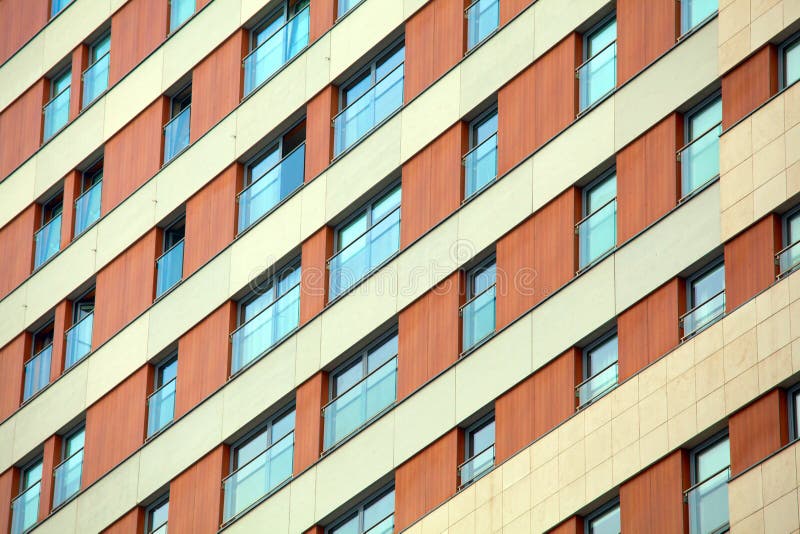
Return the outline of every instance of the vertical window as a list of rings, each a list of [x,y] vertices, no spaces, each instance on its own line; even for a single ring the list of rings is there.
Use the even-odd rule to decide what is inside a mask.
[[[73,1],[71,0],[51,0],[51,7],[50,14],[51,18],[59,13],[67,6]]]
[[[34,269],[38,268],[50,259],[59,251],[61,243],[61,229],[63,198],[63,194],[60,192],[41,205],[41,220],[40,227],[34,235],[35,248]]]
[[[489,36],[499,26],[499,0],[474,0],[466,10],[467,26],[467,49],[470,50]]]
[[[620,507],[619,500],[615,500],[603,506],[594,512],[588,515],[585,520],[585,530],[587,534],[619,534],[621,530]]]
[[[33,334],[32,352],[30,358],[24,363],[23,396],[23,402],[25,402],[42,389],[49,384],[52,353],[53,329],[53,323],[51,322]]]
[[[323,408],[324,428],[324,447],[328,449],[363,426],[393,403],[396,399],[396,389],[398,338],[395,332],[373,344],[334,371],[330,376],[330,402]]]
[[[156,283],[156,299],[161,296],[174,286],[182,279],[183,271],[184,244],[185,230],[185,218],[181,217],[180,219],[172,223],[164,229],[163,234],[162,254],[156,261],[157,278]]]
[[[82,233],[100,218],[101,208],[101,201],[103,170],[103,161],[102,159],[91,165],[82,175],[80,187],[80,194],[75,201],[75,228],[74,233],[76,237]]]
[[[685,128],[685,145],[679,152],[679,158],[681,165],[681,198],[685,197],[711,181],[719,175],[719,138],[721,131],[722,108],[720,95],[718,94],[703,102],[699,106],[687,113]]]
[[[584,111],[614,90],[616,83],[616,47],[617,29],[616,18],[612,16],[602,22],[584,36],[583,51],[583,63],[577,68],[577,75],[579,80],[580,98],[579,111]]]
[[[65,369],[68,369],[85,356],[91,351],[91,347],[93,326],[93,316],[95,300],[94,295],[93,289],[73,302],[73,326],[68,329],[66,333],[66,346]]]
[[[478,117],[470,126],[470,151],[464,156],[465,176],[465,198],[468,198],[487,185],[497,177],[497,131],[498,123],[497,110],[493,109]]]
[[[353,509],[326,529],[326,534],[359,534],[370,533],[383,534],[394,531],[394,514],[395,502],[394,487],[382,491],[376,496],[371,498]]]
[[[300,280],[301,270],[299,259],[286,266],[259,286],[258,291],[242,300],[239,305],[238,327],[232,334],[232,375],[248,364],[254,361],[295,329],[299,323]]]
[[[164,162],[165,164],[175,157],[189,145],[190,139],[190,120],[191,92],[192,88],[190,83],[182,89],[174,96],[170,99],[170,120],[164,127],[165,144],[164,145]]]
[[[495,422],[493,414],[484,418],[465,431],[465,455],[466,461],[458,467],[459,483],[462,488],[478,479],[489,471],[494,465],[495,455],[494,451],[495,437]]]
[[[691,454],[691,479],[692,485],[686,493],[686,499],[689,508],[690,528],[691,534],[712,534],[725,531],[729,522],[728,511],[728,490],[727,485],[730,474],[730,456],[728,435],[717,437],[695,449]]]
[[[338,17],[341,17],[348,12],[359,3],[363,0],[338,0],[337,5]]]
[[[364,206],[346,222],[338,227],[335,232],[335,254],[329,261],[330,282],[329,289],[330,293],[329,300],[332,300],[354,285],[387,260],[400,248],[400,224],[401,186],[397,185]]]
[[[148,413],[147,436],[151,437],[171,423],[174,417],[176,385],[178,366],[177,354],[173,354],[156,366],[154,375],[154,392],[148,397],[147,404]]]
[[[169,495],[166,495],[148,508],[146,512],[146,521],[145,530],[146,534],[167,534],[167,527],[169,507]]]
[[[238,229],[241,233],[301,186],[304,181],[305,155],[305,120],[272,143],[252,160],[246,167],[245,180],[245,187],[238,197],[239,210]]]
[[[682,318],[682,325],[684,332],[684,338],[694,334],[712,324],[724,315],[725,303],[725,280],[724,265],[721,259],[687,280],[687,306],[689,310]]]
[[[466,293],[467,301],[460,310],[463,324],[463,331],[462,350],[466,351],[493,333],[495,329],[495,299],[496,259],[492,256],[468,272],[466,278],[467,284]]]
[[[592,183],[583,190],[582,207],[582,220],[576,224],[576,232],[579,237],[579,269],[583,269],[596,262],[615,248],[617,236],[616,231],[616,173],[612,171]]]
[[[42,458],[40,457],[22,469],[20,480],[19,494],[12,501],[11,505],[12,511],[11,534],[21,534],[29,529],[37,523],[39,507],[39,501],[41,490],[42,468],[43,470]]]
[[[170,11],[169,16],[169,32],[172,33],[177,29],[193,15],[196,9],[195,0],[169,0]]]
[[[110,48],[111,44],[110,33],[107,33],[90,46],[89,55],[89,67],[83,72],[83,85],[82,108],[85,108],[106,90],[108,86],[109,72]]]
[[[683,35],[694,28],[717,12],[718,8],[718,0],[680,0],[681,18],[681,34]]]
[[[782,61],[782,83],[783,87],[787,87],[800,79],[800,37],[796,37],[782,47],[781,59]]]
[[[795,386],[789,393],[789,414],[791,419],[790,424],[792,435],[792,439],[795,440],[800,439],[800,387]]]
[[[583,381],[578,387],[579,407],[583,407],[604,395],[616,386],[618,382],[618,341],[616,333],[604,337],[584,350],[583,359]]]
[[[85,428],[82,426],[63,437],[62,461],[54,470],[54,481],[53,510],[77,494],[81,487]]]
[[[44,107],[44,122],[43,141],[47,141],[67,124],[69,117],[70,85],[71,85],[71,69],[68,67],[50,79],[50,100]]]
[[[789,273],[794,271],[800,263],[800,246],[797,245],[800,240],[800,209],[795,209],[787,214],[784,219],[783,230],[784,239],[783,244],[784,248],[776,254],[776,262],[779,266],[779,276],[784,276]]]
[[[283,411],[268,421],[266,425],[253,432],[231,448],[231,474],[223,480],[224,500],[224,522],[228,521],[280,486],[292,477],[295,421],[295,411],[293,407]]]
[[[338,156],[403,105],[404,62],[404,42],[398,42],[360,71],[341,87],[339,101],[340,111],[334,118],[334,156]]]

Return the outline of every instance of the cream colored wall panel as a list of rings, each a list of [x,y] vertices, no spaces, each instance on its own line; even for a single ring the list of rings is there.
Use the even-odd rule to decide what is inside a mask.
[[[96,269],[101,269],[142,236],[146,230],[150,229],[158,222],[155,218],[157,181],[149,181],[108,214],[95,226],[97,232]],[[73,282],[64,284],[67,288],[74,287],[77,280],[83,280],[76,278]]]
[[[404,5],[404,14],[406,18],[410,17],[412,15],[421,8],[425,4],[427,0],[404,0],[403,7]]]
[[[305,90],[305,94],[308,100],[328,84],[332,78],[331,73],[331,33],[326,33],[311,45],[307,50],[305,54],[305,58],[307,73]]]
[[[270,533],[274,532],[277,534],[284,533],[289,534],[291,494],[289,490],[285,488],[272,496],[264,502],[246,514],[247,520],[240,520],[235,522],[224,531],[234,534],[240,533],[245,534],[249,534],[253,532],[254,527],[258,529],[268,525]],[[306,473],[302,477],[312,478],[314,474]],[[292,534],[301,531],[291,531]]]
[[[301,204],[301,211],[299,223],[301,239],[305,240],[309,236],[321,228],[326,224],[325,212],[317,207],[326,205],[327,185],[327,173],[323,173],[312,181],[305,184],[302,193],[305,210]]]
[[[456,421],[463,421],[473,414],[489,401],[498,397],[533,371],[531,356],[533,348],[533,316],[529,314],[512,324],[494,341],[481,346],[476,352],[488,353],[477,358],[469,356],[455,368]]]
[[[293,481],[292,486],[289,491],[289,497],[290,501],[288,509],[289,515],[289,532],[302,532],[305,525],[313,524],[314,520],[314,516],[316,491],[315,487],[316,481],[316,468],[312,467],[309,471]]]
[[[19,167],[15,173],[6,178],[3,182],[7,187],[3,189],[3,193],[0,197],[0,229],[19,214],[16,210],[18,206],[27,206],[35,200],[36,163],[37,158],[34,156]]]
[[[321,369],[321,321],[314,320],[305,325],[303,335],[295,336],[297,346],[294,376],[294,383],[297,387]]]
[[[0,110],[4,109],[21,95],[43,75],[44,54],[45,46],[43,32],[30,41],[13,56],[8,59],[0,68]]]
[[[773,39],[800,17],[800,6],[793,0],[737,0],[720,6],[719,18],[720,30],[718,41],[720,56],[719,75],[725,73],[762,46]]]
[[[342,19],[331,31],[331,70],[332,76],[337,76],[356,63],[363,55],[392,31],[403,24],[404,16],[402,3],[396,0],[379,0],[371,2],[364,2]]]
[[[575,0],[543,1],[536,2],[536,16],[534,20],[534,52],[536,56],[540,56],[557,43],[567,34],[605,6],[612,3],[607,0]]]
[[[684,204],[681,208],[669,214],[666,218],[619,251],[616,256],[616,310],[621,312],[636,302],[641,296],[654,290],[666,280],[687,268],[695,261],[721,245],[719,237],[720,226],[719,211],[719,183],[711,186]],[[703,231],[686,231],[691,228]],[[619,283],[624,280],[625,284]]]
[[[413,106],[409,106],[401,111],[403,127],[400,145],[401,156],[403,161],[407,160],[428,144],[429,140],[436,138],[440,132],[446,131],[449,127],[459,121],[461,115],[458,102],[453,96],[461,93],[460,88],[460,69],[456,68],[450,71],[433,85],[429,87],[416,98]]]
[[[114,521],[137,505],[137,479],[140,461],[140,454],[134,454],[115,469],[102,478],[77,499],[77,514],[76,533],[99,532]],[[48,522],[55,522],[56,525],[60,524],[60,512],[56,517],[51,516]]]
[[[557,0],[542,0],[534,5],[534,9],[528,9],[500,30],[493,37],[482,44],[469,55],[469,60],[462,63],[458,69],[461,79],[460,111],[462,115],[470,111],[534,61],[534,14],[538,9],[538,5],[545,2],[553,2]]]
[[[636,84],[629,83],[616,92],[615,135],[615,148],[619,150],[694,95],[717,79],[718,75],[718,55],[714,45],[717,41],[718,25],[717,21],[713,20],[688,38],[636,77]],[[693,68],[685,68],[689,64]]]
[[[115,385],[120,383],[146,363],[148,331],[148,314],[138,318],[127,328],[109,340],[98,357],[90,357],[78,365],[88,367],[87,373],[88,377],[86,388],[86,406],[90,406],[106,394]]]
[[[9,419],[0,426],[0,433],[3,437],[0,441],[0,465],[9,466],[13,464],[14,460],[14,455],[12,450],[14,439],[13,440],[16,423],[16,419]]]
[[[569,127],[533,155],[533,205],[535,210],[543,206],[573,184],[578,179],[592,170],[600,163],[614,155],[614,114],[616,97],[612,96]],[[574,156],[581,153],[581,157]]]
[[[4,344],[18,336],[27,326],[25,315],[27,308],[26,302],[27,296],[27,286],[11,294],[3,301],[4,307],[4,313],[0,315],[0,334],[7,340]]]
[[[109,139],[138,114],[142,110],[155,101],[161,94],[161,87],[165,84],[164,73],[164,47],[157,49],[152,53],[120,82],[115,85],[92,106],[96,106],[100,101],[105,102],[106,113],[103,131],[104,139]]]

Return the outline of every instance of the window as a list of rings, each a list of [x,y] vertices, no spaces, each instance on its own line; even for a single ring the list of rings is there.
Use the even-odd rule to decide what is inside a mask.
[[[53,331],[54,327],[52,320],[51,322],[34,333],[32,337],[32,351],[31,356],[26,362],[24,366],[23,402],[28,400],[46,386],[48,385],[50,378],[50,374],[52,354]]]
[[[682,318],[684,338],[694,334],[711,325],[724,314],[725,306],[725,278],[723,261],[719,260],[687,280],[687,306],[689,310]]]
[[[170,11],[169,14],[169,32],[172,33],[181,26],[194,14],[196,7],[195,0],[169,0]]]
[[[54,482],[53,509],[68,501],[72,497],[77,494],[81,487],[82,470],[85,435],[85,427],[80,427],[63,437],[62,461],[54,470]]]
[[[583,381],[577,388],[579,407],[583,407],[604,395],[616,386],[618,382],[618,340],[615,332],[604,337],[586,348],[583,353]]]
[[[730,461],[729,442],[727,434],[715,438],[695,449],[690,455],[691,478],[692,486],[686,492],[686,499],[689,508],[690,534],[713,534],[719,532],[724,532],[728,524],[728,490],[727,485],[730,474]]]
[[[301,268],[299,258],[262,283],[257,291],[240,302],[239,307],[238,327],[232,334],[232,375],[263,354],[294,330],[299,325],[299,309]]]
[[[326,534],[363,534],[369,532],[369,534],[384,534],[394,532],[394,510],[395,506],[394,499],[394,487],[384,490],[347,513],[326,530]]]
[[[466,278],[467,284],[466,293],[467,301],[460,310],[463,324],[463,331],[462,350],[466,351],[493,333],[495,329],[495,299],[496,259],[492,256],[468,272]]]
[[[498,121],[496,109],[492,109],[478,117],[470,126],[470,151],[464,156],[465,176],[465,198],[468,198],[494,180],[497,175],[497,129]]]
[[[680,0],[681,14],[681,33],[682,35],[693,29],[716,13],[718,9],[718,0]]]
[[[169,507],[169,495],[166,495],[148,508],[146,512],[146,519],[145,534],[167,534],[167,527]]]
[[[338,13],[338,17],[341,17],[362,1],[363,0],[337,0],[338,9],[337,7]]]
[[[789,403],[790,430],[793,440],[800,439],[800,386],[796,386],[788,392]]]
[[[291,478],[293,467],[293,460],[295,417],[295,409],[291,406],[270,419],[267,424],[253,432],[231,448],[231,474],[223,480],[224,500],[224,523],[239,514]]]
[[[167,358],[156,366],[154,376],[154,392],[148,397],[147,404],[148,413],[147,434],[148,438],[153,436],[173,421],[174,416],[176,384],[178,365],[177,352]]]
[[[614,90],[616,83],[616,42],[617,30],[616,17],[612,16],[603,21],[584,36],[583,51],[584,62],[577,69],[580,91],[580,103],[579,110],[582,112],[599,101]]]
[[[106,34],[93,43],[90,47],[89,54],[89,61],[90,65],[83,74],[83,85],[82,108],[86,107],[105,91],[108,87],[109,73],[110,47],[111,46],[110,33]]]
[[[363,207],[346,222],[336,229],[334,242],[335,254],[329,261],[330,282],[329,286],[330,294],[329,300],[332,300],[360,281],[369,273],[386,261],[400,249],[400,226],[401,186],[396,185]]]
[[[800,246],[796,246],[800,240],[800,207],[788,213],[783,220],[783,233],[784,239],[783,244],[784,248],[776,254],[776,262],[779,266],[779,278],[794,271],[800,263]]]
[[[783,87],[787,87],[791,85],[800,78],[800,35],[793,38],[781,48],[781,63],[782,71],[781,82]]]
[[[51,0],[51,7],[50,14],[51,18],[59,13],[73,1],[71,0]]]
[[[12,511],[11,534],[21,534],[29,529],[36,524],[39,510],[39,501],[41,490],[42,468],[43,470],[42,458],[40,457],[26,466],[21,471],[19,493],[12,501],[11,505]]]
[[[280,137],[260,153],[246,166],[245,187],[238,197],[239,208],[238,229],[240,233],[271,210],[303,184],[305,175],[305,121],[302,122]]]
[[[164,162],[165,164],[175,157],[189,145],[190,139],[190,117],[191,95],[191,83],[182,89],[174,96],[170,99],[170,120],[164,127],[165,144],[164,145]]]
[[[619,499],[615,500],[601,507],[597,510],[586,517],[585,522],[585,530],[587,534],[620,534],[621,530],[620,508]]]
[[[494,415],[492,414],[477,422],[465,431],[465,455],[466,461],[458,467],[459,483],[462,488],[478,479],[489,471],[494,465],[495,455],[494,451],[495,437],[495,426]]]
[[[65,369],[69,368],[88,354],[91,350],[93,325],[94,299],[94,288],[73,302],[73,326],[68,329],[66,333],[66,346]]]
[[[684,198],[719,176],[719,139],[722,129],[721,125],[722,109],[720,94],[716,94],[702,103],[686,115],[685,132],[685,145],[679,152],[679,158],[681,165],[681,196]]]
[[[330,376],[330,402],[323,408],[324,428],[324,449],[328,449],[363,426],[396,401],[396,388],[398,341],[397,333],[394,332],[376,342],[336,369]]]
[[[82,233],[100,218],[103,171],[103,160],[101,159],[89,167],[82,175],[80,187],[80,194],[75,201],[75,228],[74,232],[76,237]]]
[[[251,32],[250,52],[244,60],[245,78],[244,95],[248,94],[258,87],[307,46],[309,41],[309,0],[285,0],[278,8],[273,11],[255,27]]]
[[[163,232],[163,242],[162,246],[163,252],[156,262],[157,277],[156,282],[156,299],[161,296],[174,286],[182,279],[183,269],[184,244],[185,228],[185,218],[182,217],[166,227]]]
[[[584,188],[582,195],[582,219],[576,226],[576,232],[579,237],[579,270],[584,269],[601,259],[616,247],[616,171],[611,171]]]
[[[404,42],[399,42],[388,49],[344,84],[340,87],[339,106],[340,111],[334,118],[334,157],[339,155],[401,107],[403,103],[404,69]]]
[[[41,226],[34,235],[35,248],[34,269],[39,268],[51,258],[59,251],[61,243],[61,228],[63,197],[62,193],[60,192],[41,205]]]
[[[466,10],[467,26],[467,49],[470,50],[489,36],[499,26],[499,0],[474,0]]]
[[[66,125],[69,119],[69,110],[71,75],[71,69],[68,67],[50,79],[50,99],[44,108],[44,120],[43,141],[47,141]]]

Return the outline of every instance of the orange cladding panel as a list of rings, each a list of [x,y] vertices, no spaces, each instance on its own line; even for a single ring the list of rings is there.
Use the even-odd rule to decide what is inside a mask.
[[[74,169],[68,173],[64,180],[61,231],[61,247],[62,251],[72,240],[74,231],[75,213],[75,200],[81,193],[80,188],[82,177],[82,173]]]
[[[146,400],[148,393],[152,388],[152,371],[150,366],[144,366],[127,378],[89,408],[86,413],[85,448],[82,487],[87,487],[123,460],[143,444],[146,430]]]
[[[309,45],[329,30],[333,25],[336,19],[337,4],[336,0],[315,0],[313,8],[309,13]]]
[[[14,254],[6,254],[4,260],[0,265],[0,298],[4,297],[10,293],[29,276],[33,269],[34,249],[34,232],[38,229],[40,221],[38,206],[31,205],[0,229],[0,249],[6,251],[14,251]]]
[[[88,66],[88,56],[89,48],[86,44],[81,44],[72,51],[71,74],[70,101],[69,106],[69,120],[75,119],[82,108],[83,85],[82,80],[83,74]]]
[[[775,389],[756,400],[730,417],[729,422],[730,455],[731,461],[731,475],[734,476],[751,466],[761,461],[788,443],[788,421],[786,396],[785,392],[779,389]]]
[[[46,79],[42,78],[28,89],[12,103],[0,112],[0,137],[3,141],[0,145],[0,182],[39,148],[42,140],[43,122],[42,106],[47,102],[49,84]]]
[[[574,74],[576,67],[580,64],[582,40],[580,34],[572,33],[538,59],[535,63],[535,72],[534,95],[528,95],[533,101],[535,121],[534,134],[534,150],[539,148],[547,141],[569,125],[575,117],[578,103],[578,81]]]
[[[679,14],[680,4],[674,0],[649,0],[645,2],[638,0],[618,0],[616,13],[617,21],[617,86],[621,85],[664,53],[675,44],[678,35],[680,21]]]
[[[145,513],[144,509],[140,507],[136,507],[116,521],[106,529],[101,532],[104,534],[129,534],[143,532],[145,527]]]
[[[12,414],[19,406],[22,400],[23,388],[24,363],[31,356],[30,335],[24,332],[0,349],[0,421]]]
[[[624,483],[620,488],[621,532],[646,532],[656,534],[688,534],[688,513],[683,501],[683,491],[689,487],[688,453],[678,450]]]
[[[776,253],[781,249],[781,217],[775,214],[769,214],[724,244],[725,277],[725,297],[726,311],[730,312],[753,297],[774,282],[778,271],[774,258]]]
[[[530,5],[534,3],[535,0],[502,0],[499,7],[500,9],[499,18],[500,26],[504,25]]]
[[[327,261],[333,254],[333,229],[327,226],[322,228],[303,242],[301,253],[301,281],[300,324],[305,324],[323,310],[327,302],[329,280],[327,268]]]
[[[528,310],[543,297],[536,295],[537,285],[536,273],[534,269],[534,217],[530,217],[499,240],[496,246],[497,283],[496,300],[496,328],[500,329],[508,324]]]
[[[531,153],[535,146],[535,138],[534,134],[535,122],[534,102],[535,94],[535,64],[530,66],[504,86],[499,89],[497,98],[498,102],[498,175],[502,175]]]
[[[54,469],[64,458],[61,457],[62,447],[62,441],[61,436],[55,435],[48,438],[43,445],[43,453],[42,474],[52,473]],[[39,520],[44,519],[48,515],[52,508],[54,491],[54,478],[50,476],[42,476],[40,488],[39,507]]]
[[[584,534],[584,523],[582,518],[578,516],[573,516],[549,531],[549,534]]]
[[[293,472],[295,476],[318,460],[322,451],[323,433],[322,407],[328,400],[328,375],[324,372],[319,372],[298,387],[296,391],[296,396],[294,461]]]
[[[530,376],[495,400],[495,463],[500,464],[528,445],[534,440],[534,396],[534,376]]]
[[[192,71],[192,94],[190,132],[190,141],[194,142],[237,106],[241,100],[244,75],[242,60],[247,52],[248,42],[247,30],[240,29],[202,60]]]
[[[533,426],[534,433],[533,438],[537,439],[564,421],[574,413],[577,405],[575,394],[575,386],[581,381],[581,350],[577,348],[571,348],[533,374]]]
[[[767,44],[747,59],[722,76],[722,126],[725,130],[767,101],[778,89],[778,68],[777,49],[775,45]]]
[[[580,191],[573,187],[564,192],[534,214],[533,267],[534,285],[535,283],[533,303],[537,303],[569,281],[574,276],[577,265],[577,241],[574,229],[577,222],[580,205]]]
[[[168,30],[168,17],[169,3],[162,0],[130,0],[111,16],[111,51],[109,73],[109,86],[113,85],[132,69],[149,54],[158,47],[165,38]]]
[[[223,443],[209,453],[170,482],[168,530],[172,534],[212,534],[217,532],[221,523],[223,502],[222,479],[227,475],[229,468],[229,447]]]
[[[0,475],[0,532],[6,533],[10,532],[11,522],[11,500],[18,496],[20,484],[19,479],[20,474],[19,469],[15,467],[11,467]]]
[[[322,90],[309,101],[306,106],[306,127],[305,182],[311,181],[329,165],[333,156],[333,133],[332,120],[338,109],[338,89],[331,85]]]
[[[3,63],[22,47],[42,28],[48,23],[50,14],[50,0],[2,0],[0,4],[0,64]]]

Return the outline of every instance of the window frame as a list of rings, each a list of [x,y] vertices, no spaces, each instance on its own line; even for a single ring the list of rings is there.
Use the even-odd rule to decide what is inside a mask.
[[[789,241],[789,220],[794,217],[800,217],[800,206],[796,206],[784,214],[781,219],[782,241],[783,247],[788,247],[794,243]],[[797,242],[800,242],[800,237],[799,235]]]
[[[702,303],[694,303],[692,287],[695,282],[720,266],[723,266],[723,282],[724,280],[724,256],[720,255],[720,256],[710,261],[686,278],[686,313],[709,301],[705,301]],[[717,320],[702,327],[692,334],[694,334],[706,328],[720,319]],[[722,291],[727,290],[724,285]]]
[[[92,302],[92,311],[88,313],[93,313],[94,309],[95,295],[94,295],[96,288],[93,286],[82,293],[72,301],[72,323],[70,328],[87,316],[78,318],[78,314],[80,305],[88,303],[90,299]]]
[[[465,301],[467,303],[484,292],[497,283],[497,275],[495,274],[495,282],[479,292],[475,292],[473,288],[475,277],[485,271],[490,264],[494,264],[496,269],[497,262],[496,253],[493,253],[481,260],[475,265],[467,270],[465,278],[466,283],[465,294]]]
[[[469,123],[469,152],[490,138],[491,135],[482,141],[477,142],[477,132],[478,128],[490,120],[493,115],[499,118],[497,105],[496,103],[491,106],[482,112]],[[492,135],[497,135],[498,128],[497,127]]]
[[[611,510],[615,508],[621,513],[620,499],[618,496],[603,504],[585,516],[584,521],[584,531],[586,534],[590,534],[591,530],[590,531],[591,522],[599,518]]]
[[[722,441],[727,439],[730,445],[729,430],[725,429],[708,438],[690,450],[689,458],[690,480],[690,488],[709,480],[712,476],[703,480],[697,480],[697,457],[714,446]],[[730,451],[728,465],[730,468]]]
[[[78,434],[82,432],[84,433],[84,441],[85,439],[85,435],[86,425],[84,420],[73,427],[62,435],[61,452],[61,460],[58,465],[59,465],[68,459],[71,456],[67,456],[67,445],[69,440],[74,437]],[[85,449],[82,446],[80,450]],[[77,452],[71,453],[76,455]]]
[[[581,188],[581,219],[580,223],[606,205],[604,204],[592,212],[588,212],[589,197],[589,193],[611,178],[613,175],[616,183],[617,175],[617,170],[615,165],[604,171]],[[615,192],[614,199],[617,199],[617,188],[615,182]]]
[[[684,147],[700,137],[691,138],[691,120],[713,102],[722,99],[721,93],[721,89],[715,89],[710,95],[706,97],[686,111],[683,115],[683,122],[684,136],[683,134]]]
[[[37,355],[42,350],[48,346],[53,344],[55,338],[54,331],[54,319],[50,319],[40,327],[31,333],[31,353],[29,357],[25,359],[25,363],[33,357]],[[37,336],[39,336],[48,329],[50,329],[50,341],[44,344],[37,351]]]
[[[389,483],[362,500],[357,504],[348,509],[345,513],[341,514],[338,518],[324,529],[324,534],[332,534],[334,530],[340,527],[355,516],[358,518],[358,534],[364,534],[365,530],[364,525],[364,512],[370,505],[374,504],[391,492],[395,492],[395,485],[393,481]],[[396,514],[396,493],[395,496],[395,506],[392,515]]]
[[[243,466],[252,461],[252,458],[241,465],[237,466],[238,452],[243,446],[249,444],[257,436],[265,432],[267,433],[269,443],[259,455],[270,448],[276,443],[288,435],[288,433],[276,438],[273,434],[273,428],[275,421],[282,418],[294,410],[295,414],[295,424],[291,432],[296,432],[296,405],[295,401],[291,401],[273,413],[264,421],[260,423],[230,445],[229,464],[229,475],[234,473]]]
[[[144,530],[144,534],[151,534],[155,532],[165,524],[153,525],[151,529],[151,519],[154,511],[166,504],[169,506],[170,495],[168,491],[165,494],[158,497],[152,503],[146,507],[145,511]],[[167,513],[167,518],[169,518],[169,507]]]
[[[80,188],[80,196],[81,195],[103,180],[104,168],[104,154],[91,162],[81,173]]]
[[[48,79],[49,83],[49,98],[47,103],[51,102],[58,96],[63,92],[71,88],[71,63],[59,70],[53,75]],[[64,77],[65,75],[70,84],[60,91],[56,93],[55,91],[56,81]]]
[[[274,292],[273,303],[289,291],[279,294],[277,292],[278,284],[282,281],[283,277],[291,272],[298,270],[302,273],[301,257],[298,255],[282,265],[266,278],[262,283],[256,285],[263,288],[265,283],[270,287],[267,291],[260,292],[256,289],[250,291],[237,301],[236,305],[237,321],[235,330],[239,328],[251,319],[245,319],[244,315],[247,306],[268,292]],[[266,308],[266,306],[254,314],[255,316]]]
[[[184,111],[191,106],[192,100],[192,80],[191,80],[180,87],[173,95],[169,97],[169,111],[170,113],[169,118],[165,126],[178,116]],[[182,107],[176,114],[175,109],[176,103]]]
[[[796,45],[800,46],[800,32],[797,32],[785,40],[778,48],[778,70],[779,92],[789,87],[798,81],[800,81],[800,78],[791,84],[787,84],[787,53],[788,49]]]
[[[790,442],[800,439],[800,414],[796,408],[795,398],[800,396],[800,384],[798,384],[787,390],[787,400],[788,408],[787,412],[789,416],[789,424]]]
[[[177,379],[178,373],[178,350],[174,350],[161,360],[154,365],[154,391],[158,390],[165,385],[172,381]],[[173,363],[174,362],[176,366],[175,377],[165,382],[162,381],[161,376],[163,370]]]
[[[611,340],[613,338],[617,338],[618,342],[618,331],[616,327],[603,334],[583,348],[581,364],[582,364],[582,374],[584,382],[598,375],[588,375],[589,361],[590,353]],[[619,356],[618,343],[617,346],[617,364],[619,361]]]
[[[612,20],[616,22],[617,16],[617,11],[615,8],[611,13],[607,14],[585,31],[582,36],[582,64],[586,62],[598,54],[598,52],[590,56],[588,53],[589,47],[589,41],[594,35],[599,33],[603,29],[610,24]],[[614,41],[615,42],[618,37],[618,30]],[[602,98],[597,101],[598,103]],[[587,106],[588,109],[591,106]]]
[[[378,53],[366,64],[360,68],[352,75],[339,85],[338,92],[338,108],[336,116],[365,94],[375,86],[379,80],[376,77],[377,64],[386,57],[389,56],[401,46],[404,50],[403,55],[403,64],[405,61],[405,35],[402,35],[385,47]],[[349,88],[367,72],[369,72],[370,83],[368,87],[364,92],[351,102],[344,105],[344,95]]]
[[[89,45],[88,58],[92,61],[89,61],[86,70],[90,68],[98,61],[111,52],[111,29],[108,29],[105,31]],[[102,43],[106,39],[108,39],[108,51],[95,59],[91,60],[95,52],[98,45]]]
[[[40,225],[37,231],[44,227],[51,221],[63,213],[64,201],[64,197],[63,190],[60,190],[49,196],[45,201],[40,203]],[[47,214],[51,214],[49,218]]]
[[[279,156],[277,164],[307,140],[306,131],[306,126],[303,127],[304,133],[303,138],[303,142],[292,148],[288,151],[285,150],[286,141],[286,137],[297,129],[299,125],[305,123],[307,118],[304,116],[287,128],[275,138],[270,141],[253,156],[247,160],[244,166],[244,174],[242,191],[254,183],[252,169],[260,163],[269,154],[273,152],[277,149]],[[268,172],[274,165],[265,171]]]
[[[380,334],[363,348],[348,358],[342,363],[337,366],[329,373],[328,380],[328,403],[332,402],[342,394],[348,391],[352,386],[348,387],[342,392],[336,392],[336,377],[353,367],[354,363],[360,360],[360,364],[362,372],[360,378],[356,384],[368,376],[369,372],[368,365],[368,361],[370,352],[386,343],[393,337],[398,337],[398,329],[396,325],[385,332]]]
[[[19,487],[17,497],[38,483],[39,484],[43,483],[44,473],[43,454],[38,454],[35,458],[24,464],[20,468]],[[38,464],[40,464],[41,474],[39,480],[30,485],[25,486],[25,473],[33,468]]]
[[[484,450],[477,451],[471,450],[471,437],[478,431],[484,428],[491,423],[495,423],[494,442],[493,440],[492,446],[496,446],[496,440],[497,436],[496,431],[496,419],[494,409],[488,413],[482,416],[475,422],[464,428],[464,462],[467,462],[476,456]],[[475,478],[469,482],[474,482]]]
[[[374,226],[375,222],[373,219],[373,208],[375,204],[387,197],[396,189],[400,190],[401,198],[401,203],[391,211],[402,207],[402,181],[398,179],[392,180],[390,184],[368,200],[339,224],[334,227],[333,252],[332,258],[342,251],[340,234],[341,230],[345,228],[366,212],[366,227],[359,237],[365,234]],[[391,212],[389,212],[377,222],[379,222]],[[351,244],[351,241],[345,248]]]

